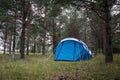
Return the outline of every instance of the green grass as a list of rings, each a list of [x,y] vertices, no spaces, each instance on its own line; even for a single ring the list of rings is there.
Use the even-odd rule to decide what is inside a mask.
[[[26,56],[25,59],[19,59],[19,55],[14,56],[16,57],[14,61],[12,60],[11,59],[9,55],[6,55],[0,54],[0,80],[59,80],[63,78],[66,80],[101,80],[116,80],[114,79],[120,80],[120,55],[114,55],[114,62],[111,64],[105,64],[104,61],[104,57],[103,55],[99,55],[95,57],[88,61],[73,62],[55,61],[54,60],[53,55],[47,55],[43,56],[39,54],[40,55],[34,55]]]

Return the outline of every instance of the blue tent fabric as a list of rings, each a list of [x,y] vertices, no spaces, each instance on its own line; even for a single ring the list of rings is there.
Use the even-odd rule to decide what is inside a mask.
[[[77,40],[79,39],[71,38],[66,38],[62,40],[58,43],[58,44],[56,48],[55,55],[55,60],[58,61],[77,61],[84,60],[88,60],[92,57],[91,52],[88,48],[87,46],[84,42]]]

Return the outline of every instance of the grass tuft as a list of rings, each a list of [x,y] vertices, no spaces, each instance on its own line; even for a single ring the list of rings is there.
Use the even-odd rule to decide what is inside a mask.
[[[39,54],[40,55],[30,55],[25,57],[25,59],[19,59],[19,54],[15,55],[15,59],[14,61],[12,60],[11,59],[9,55],[4,55],[0,54],[0,80],[64,80],[62,79],[69,80],[116,80],[114,79],[120,80],[120,55],[114,55],[114,62],[111,64],[105,64],[104,61],[104,57],[103,55],[99,55],[95,57],[90,60],[86,61],[74,62],[54,61],[54,56],[50,54],[43,56]]]

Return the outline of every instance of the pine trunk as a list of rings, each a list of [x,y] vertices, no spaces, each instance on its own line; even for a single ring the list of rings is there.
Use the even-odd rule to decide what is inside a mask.
[[[30,19],[28,19],[29,21],[28,21],[27,34],[27,48],[26,55],[29,55],[29,47],[30,37]]]
[[[28,27],[27,38],[27,48],[26,55],[29,55],[29,48],[30,36],[29,34],[31,33],[29,33],[30,27],[29,25]]]
[[[4,56],[6,53],[6,44],[7,38],[7,34],[5,32],[5,36],[4,45]]]
[[[45,47],[46,35],[46,30],[47,28],[46,23],[46,19],[47,13],[46,15],[47,11],[47,7],[45,5],[45,10],[44,15],[45,13],[44,22],[44,31],[43,36],[43,40],[42,44],[43,42],[42,47],[42,55],[45,55],[46,50]]]
[[[14,20],[15,18],[14,25],[14,30],[13,35],[14,33],[13,38],[13,45],[12,52],[13,50],[12,55],[12,59],[14,59],[15,51],[15,49],[16,45],[15,47],[16,43],[16,25],[17,15],[17,11],[15,9],[15,13]]]
[[[27,48],[26,55],[29,55],[29,48],[30,36],[30,9],[31,5],[30,4],[30,0],[28,3],[28,13],[27,18],[28,16],[27,27]]]
[[[11,56],[11,52],[12,42],[12,32],[10,33],[10,37],[9,48],[9,53]]]
[[[52,34],[53,42],[53,54],[55,54],[55,49],[57,44],[56,35],[56,29],[54,23],[54,18],[52,23],[53,25],[53,36]]]
[[[33,50],[35,56],[36,50],[36,41],[34,39],[34,45]]]
[[[112,63],[113,61],[112,48],[112,40],[111,33],[112,35],[110,23],[111,23],[111,18],[110,11],[109,7],[110,7],[108,3],[110,1],[106,0],[105,1],[105,8],[104,6],[105,14],[105,29],[104,27],[105,31],[105,35],[103,36],[105,36],[104,43],[104,47],[105,59],[105,63]]]
[[[20,58],[23,59],[24,59],[25,47],[25,34],[26,24],[25,19],[26,21],[26,17],[25,4],[25,0],[22,0],[23,13],[22,23],[23,21],[22,26],[21,41],[20,52]]]

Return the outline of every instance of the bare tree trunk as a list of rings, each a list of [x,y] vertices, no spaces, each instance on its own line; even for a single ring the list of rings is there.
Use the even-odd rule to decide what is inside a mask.
[[[12,32],[9,34],[11,34],[10,37],[9,48],[9,54],[11,55],[12,43]]]
[[[36,50],[36,41],[34,39],[34,45],[33,50],[35,56]]]
[[[112,35],[110,23],[111,19],[110,11],[109,6],[110,8],[109,3],[109,1],[107,0],[105,0],[105,4],[104,8],[105,12],[105,33],[104,37],[105,35],[104,43],[104,47],[105,59],[105,63],[112,63],[113,61],[112,48],[112,40],[111,33]]]
[[[98,32],[97,32],[95,27],[93,27],[97,25],[95,24],[94,20],[91,20],[90,24],[92,37],[93,37],[91,41],[92,41],[92,48],[95,56],[97,55],[97,51],[98,43],[97,45],[98,41]]]
[[[54,18],[52,24],[53,29],[53,33],[52,37],[53,41],[53,54],[55,54],[55,50],[57,43],[56,32],[56,28],[54,22]]]
[[[22,0],[23,13],[23,16],[22,23],[23,21],[22,26],[21,41],[20,52],[21,55],[20,56],[21,59],[24,59],[25,47],[25,34],[26,24],[26,20],[25,22],[26,18],[26,14],[25,5],[25,0]]]
[[[5,32],[5,36],[4,45],[4,56],[6,53],[6,44],[7,38],[7,34]]]
[[[103,54],[107,53],[105,52],[106,44],[106,32],[105,25],[103,25],[103,35],[102,33],[103,37],[102,40],[103,38]],[[104,24],[105,24],[105,23],[104,22]]]
[[[45,47],[46,35],[46,27],[47,29],[46,23],[46,19],[47,13],[46,15],[47,11],[47,7],[45,5],[45,10],[44,15],[45,13],[44,22],[44,29],[43,38],[42,51],[42,55],[45,55],[46,50]]]
[[[15,51],[15,49],[16,45],[15,47],[16,43],[16,26],[17,14],[17,10],[15,10],[15,14],[14,19],[15,20],[14,23],[14,27],[13,38],[13,42],[12,55],[12,59],[14,59]]]
[[[25,23],[23,21],[23,27],[21,35],[21,40],[20,51],[20,55],[21,53],[20,58],[23,59],[24,58],[25,46]]]
[[[27,35],[27,48],[26,55],[29,55],[29,48],[30,36],[30,32],[29,34],[30,30],[30,20],[28,24]]]
[[[46,50],[45,52],[46,49],[45,48],[45,36],[46,34],[44,32],[44,36],[42,44],[42,55],[45,55]]]
[[[28,8],[29,8],[28,12],[28,16],[26,17],[28,17],[27,30],[27,48],[26,55],[29,55],[29,48],[30,36],[30,5],[31,7],[30,2],[28,2]]]

